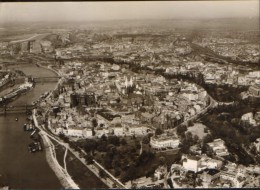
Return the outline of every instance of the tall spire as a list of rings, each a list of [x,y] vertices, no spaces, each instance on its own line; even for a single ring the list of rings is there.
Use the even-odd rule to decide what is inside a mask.
[[[125,86],[127,89],[128,85],[128,80],[126,76],[125,77]]]
[[[131,75],[130,81],[130,85],[132,88],[133,84],[133,77]]]

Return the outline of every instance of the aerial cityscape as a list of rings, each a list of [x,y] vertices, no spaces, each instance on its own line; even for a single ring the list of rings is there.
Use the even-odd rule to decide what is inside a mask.
[[[114,2],[48,2],[0,3],[0,189],[62,189],[107,188],[126,189],[219,188],[260,188],[260,46],[259,1],[224,1]]]

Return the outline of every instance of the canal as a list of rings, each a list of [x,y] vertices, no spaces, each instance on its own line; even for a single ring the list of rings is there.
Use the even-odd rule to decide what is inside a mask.
[[[32,141],[29,133],[23,131],[23,125],[26,121],[27,116],[24,114],[9,114],[5,116],[1,115],[0,118],[0,174],[4,174],[7,178],[8,185],[12,188],[42,188],[62,188],[62,186],[54,173],[46,161],[45,152],[30,153],[27,148],[28,144]],[[12,102],[11,105],[21,105],[30,104],[34,101],[38,99],[42,93],[49,91],[55,88],[56,83],[37,83],[34,89],[33,89],[26,94],[21,96]],[[46,69],[38,67],[34,65],[24,65],[20,66],[14,65],[12,67],[18,70],[22,71],[27,75],[35,76],[40,77],[42,76],[47,77],[51,77],[56,76],[56,74]],[[18,121],[14,120],[18,117]]]

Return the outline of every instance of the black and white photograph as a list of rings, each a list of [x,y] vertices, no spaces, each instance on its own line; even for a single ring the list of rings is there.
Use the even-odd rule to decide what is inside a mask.
[[[260,188],[260,35],[259,0],[234,0],[226,1],[98,1],[0,2],[0,190],[19,189],[159,189]]]

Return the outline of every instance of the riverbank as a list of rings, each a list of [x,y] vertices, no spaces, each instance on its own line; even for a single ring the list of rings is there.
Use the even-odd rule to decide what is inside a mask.
[[[49,188],[59,189],[62,188],[62,185],[57,177],[48,163],[46,159],[46,153],[41,151],[33,154],[28,151],[27,145],[31,143],[32,139],[23,131],[23,126],[27,121],[28,114],[18,112],[20,113],[15,113],[3,115],[0,116],[0,137],[1,141],[0,146],[0,168],[1,174],[5,174],[8,178],[8,185],[12,188],[29,188],[33,189],[40,188],[40,189]],[[53,89],[56,85],[56,83],[43,83],[37,84],[34,88],[27,92],[26,95],[22,95],[18,97],[13,101],[8,104],[15,107],[18,106],[27,105],[38,99],[43,93]],[[29,64],[25,66],[20,64],[17,64],[13,66],[12,65],[13,69],[18,69],[26,73],[29,77],[30,75],[51,77],[55,74],[49,70],[44,69],[36,67],[35,65]],[[18,121],[15,119],[18,118]]]
[[[43,131],[40,131],[39,134],[41,137],[43,141],[44,146],[46,151],[46,159],[51,168],[54,172],[60,181],[62,185],[65,189],[79,189],[78,185],[75,183],[67,172],[67,171],[62,168],[56,159],[55,148],[53,144],[47,136]],[[35,113],[35,109],[32,116],[35,126],[39,129],[40,129]]]
[[[64,189],[79,189],[78,185],[73,181],[69,174],[65,172],[65,171],[59,164],[57,160],[54,156],[55,155],[54,150],[55,152],[53,145],[48,138],[47,136],[40,132],[39,134],[41,137],[43,141],[44,146],[46,151],[46,159],[49,165],[56,175],[60,181]]]
[[[80,187],[85,188],[109,188],[104,184],[107,184],[105,179],[100,179],[98,173],[98,171],[93,171],[93,169],[88,166],[84,164],[84,159],[81,159],[75,156],[75,153],[72,153],[68,152],[68,157],[73,160],[75,161],[73,162],[69,162],[67,165],[66,169],[61,167],[61,163],[59,163],[57,157],[56,152],[54,149],[48,148],[48,150],[46,150],[46,156],[48,156],[47,160],[50,166],[53,170],[59,179],[64,188],[79,188],[77,184],[81,185],[80,186]],[[57,71],[49,66],[47,67],[37,63],[36,65],[39,67],[50,70],[55,73],[59,76],[61,77],[61,74]],[[47,138],[49,137],[44,136],[41,138],[45,139],[46,147],[49,147],[54,146],[50,139]],[[62,81],[62,78],[60,78],[54,89],[45,99],[49,99]],[[55,158],[52,156],[55,155]],[[76,185],[75,180],[77,183]],[[57,147],[56,144],[55,147]],[[47,141],[49,140],[50,142]]]
[[[54,172],[55,174],[58,178],[62,185],[65,189],[79,189],[79,187],[73,180],[66,170],[63,169],[58,162],[56,157],[54,145],[53,144],[47,136],[41,131],[39,134],[43,141],[44,146],[46,151],[46,159],[49,165]],[[40,64],[35,64],[38,66],[42,68],[47,69],[53,72],[59,76],[61,75],[56,71],[53,69],[49,67],[46,67]],[[33,119],[36,127],[39,129],[38,122],[35,115],[35,112],[33,112]],[[52,93],[58,86],[60,82],[60,80],[59,80],[54,89],[46,98],[49,98],[52,94]]]

